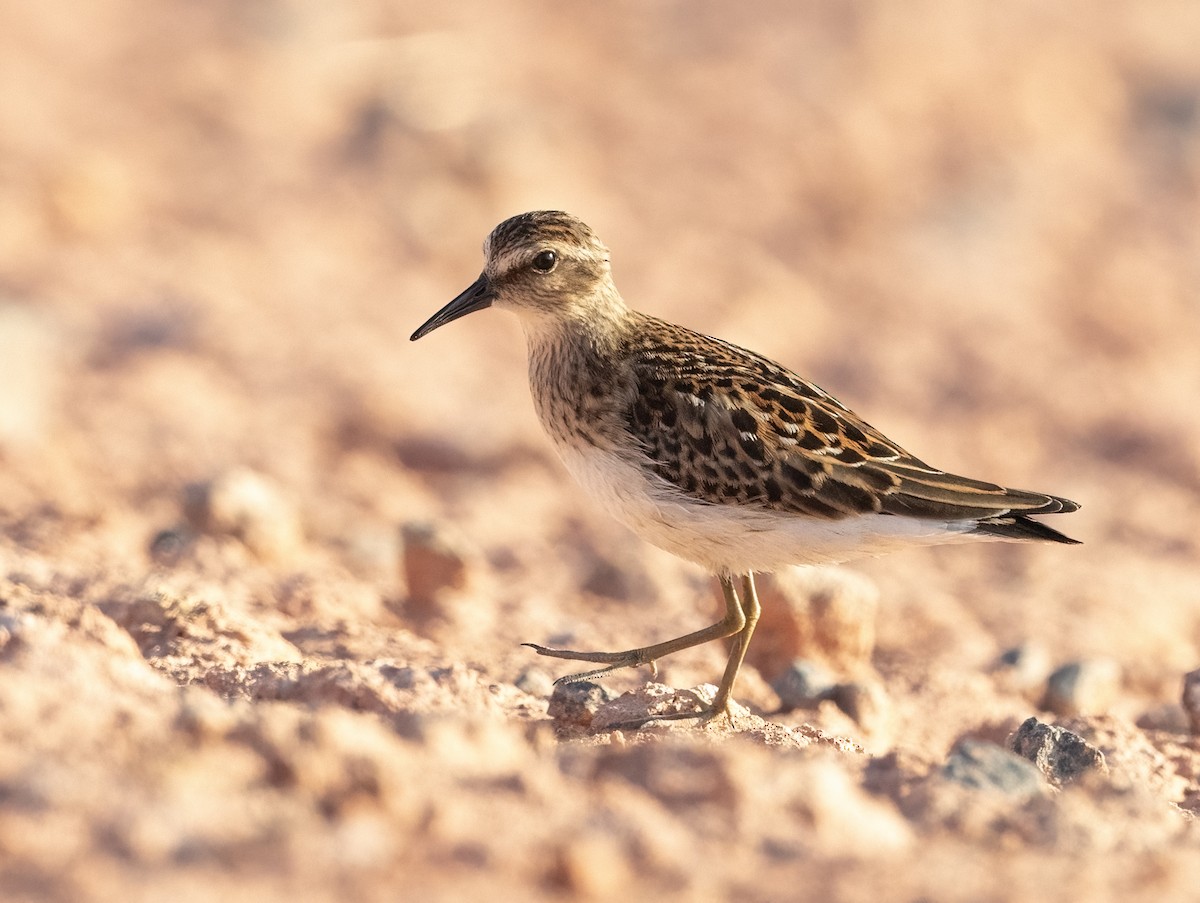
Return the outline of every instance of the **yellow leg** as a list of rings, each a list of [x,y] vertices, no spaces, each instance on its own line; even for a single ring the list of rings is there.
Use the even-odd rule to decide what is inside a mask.
[[[742,577],[743,583],[742,601],[745,620],[743,628],[737,635],[713,705],[714,715],[727,713],[735,682],[761,613],[761,606],[758,599],[752,573],[747,573]]]
[[[622,668],[652,664],[660,657],[718,639],[733,636],[737,637],[714,701],[713,715],[726,712],[737,675],[761,611],[751,573],[742,577],[744,602],[740,600],[731,575],[722,573],[719,577],[726,605],[726,616],[719,622],[701,630],[654,645],[618,652],[590,652],[551,649],[530,643],[523,644],[535,650],[539,655],[604,664],[605,667],[560,677],[555,683],[568,683],[597,677]]]

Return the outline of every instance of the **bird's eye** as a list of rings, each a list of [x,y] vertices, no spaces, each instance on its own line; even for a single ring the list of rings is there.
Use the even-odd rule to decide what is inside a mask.
[[[532,265],[533,269],[541,273],[548,273],[553,270],[557,262],[557,256],[555,252],[551,250],[544,250],[539,253],[533,258]]]

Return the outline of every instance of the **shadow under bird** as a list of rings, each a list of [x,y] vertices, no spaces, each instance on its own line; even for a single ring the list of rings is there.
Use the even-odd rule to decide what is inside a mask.
[[[467,314],[494,306],[517,314],[527,339],[531,393],[539,417],[567,469],[606,510],[650,543],[711,570],[720,582],[727,608],[723,619],[710,627],[654,645],[617,652],[558,650],[527,643],[541,655],[595,663],[604,667],[560,678],[560,682],[591,678],[620,668],[649,665],[665,655],[721,638],[734,637],[733,647],[709,715],[727,715],[734,684],[760,614],[753,575],[787,566],[835,563],[907,546],[978,540],[1078,542],[1032,518],[1079,509],[1072,500],[948,474],[915,458],[816,385],[753,352],[630,309],[612,281],[608,250],[585,223],[561,211],[538,211],[515,216],[498,225],[484,242],[485,267],[477,280],[412,334],[413,341]]]

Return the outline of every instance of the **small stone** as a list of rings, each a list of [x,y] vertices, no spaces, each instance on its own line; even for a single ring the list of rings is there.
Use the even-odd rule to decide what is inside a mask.
[[[1031,641],[1013,647],[1003,652],[996,661],[990,670],[999,688],[1018,693],[1026,693],[1043,684],[1050,670],[1051,665],[1049,652],[1039,643]]]
[[[871,681],[858,681],[838,684],[831,689],[829,697],[841,710],[863,728],[870,730],[882,727],[887,718],[890,706],[885,692],[878,683]]]
[[[1032,762],[1054,786],[1061,787],[1090,772],[1108,774],[1108,767],[1102,752],[1078,735],[1061,727],[1041,723],[1030,716],[1009,739],[1009,746],[1015,753]]]
[[[1046,689],[1042,704],[1045,709],[1060,715],[1094,714],[1106,712],[1117,697],[1120,685],[1120,669],[1116,662],[1106,659],[1085,659],[1065,664],[1051,674],[1046,683]]]
[[[185,492],[184,511],[189,523],[196,529],[207,534],[231,536],[239,540],[256,555],[262,558],[277,560],[295,557],[302,542],[302,531],[298,513],[279,487],[270,479],[248,468],[235,468],[206,483],[190,485]]]
[[[473,555],[463,542],[438,525],[427,523],[408,523],[402,528],[403,550],[402,561],[410,605],[416,608],[415,614],[432,614],[439,596],[447,592],[464,590],[470,582]]]
[[[1192,732],[1200,735],[1200,668],[1186,674],[1183,683],[1181,702],[1190,722]]]
[[[795,659],[784,672],[771,683],[771,687],[779,697],[782,711],[789,711],[800,708],[807,709],[815,708],[821,701],[829,699],[834,688],[834,679],[828,670],[819,663],[804,659]]]
[[[1142,712],[1135,721],[1135,725],[1143,731],[1159,731],[1176,734],[1187,734],[1193,731],[1192,723],[1189,719],[1189,713],[1177,702],[1168,702],[1156,705]]]
[[[600,707],[616,698],[616,693],[601,685],[586,680],[554,685],[548,707],[548,715],[557,722],[585,727],[590,726],[597,711]]]
[[[1003,794],[1020,797],[1032,797],[1044,793],[1045,785],[1041,774],[1031,762],[993,743],[976,740],[963,740],[952,751],[942,769],[942,774],[946,779],[974,789],[998,791]]]
[[[194,540],[195,535],[185,524],[159,531],[151,540],[149,547],[150,554],[156,563],[166,565],[172,565],[178,563]]]
[[[516,687],[529,695],[541,698],[550,696],[554,691],[553,679],[543,670],[538,668],[527,668],[520,673],[514,682]]]

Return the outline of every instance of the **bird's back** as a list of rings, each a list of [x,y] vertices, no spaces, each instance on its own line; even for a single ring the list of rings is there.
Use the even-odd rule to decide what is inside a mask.
[[[877,514],[923,519],[977,521],[981,533],[1008,538],[1070,540],[1027,516],[1077,510],[1075,502],[1045,494],[1013,489],[948,473],[928,465],[893,442],[825,391],[758,353],[638,313],[624,352],[637,386],[627,413],[627,427],[647,455],[647,466],[685,496],[716,505],[754,506],[777,512],[831,520]]]

